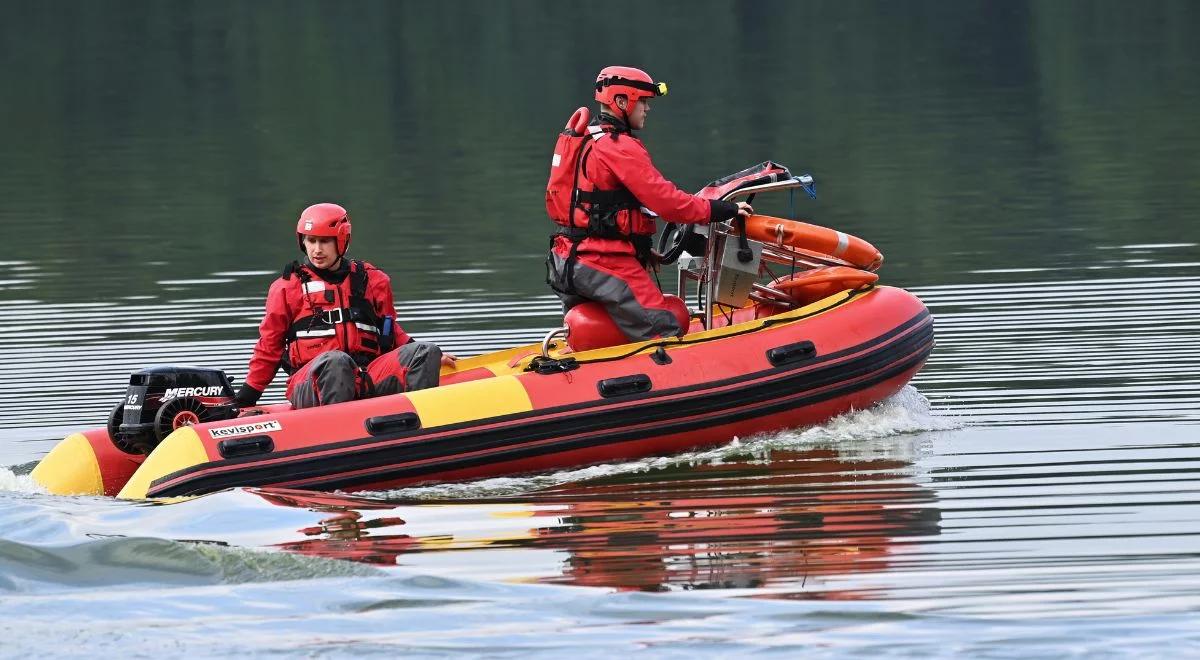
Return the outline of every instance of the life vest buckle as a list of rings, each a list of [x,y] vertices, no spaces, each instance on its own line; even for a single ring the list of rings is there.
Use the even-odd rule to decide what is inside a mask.
[[[333,309],[323,310],[321,313],[321,319],[326,323],[331,325],[343,323],[344,320],[342,307]]]

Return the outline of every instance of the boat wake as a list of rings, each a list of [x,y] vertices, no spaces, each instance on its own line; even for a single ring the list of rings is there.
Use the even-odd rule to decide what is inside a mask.
[[[849,412],[816,426],[742,438],[735,437],[727,445],[700,451],[521,477],[500,477],[464,483],[453,483],[359,493],[366,496],[399,499],[433,500],[513,496],[584,481],[686,465],[715,464],[733,460],[769,461],[772,451],[825,448],[834,448],[846,459],[862,459],[881,456],[913,455],[917,450],[911,435],[924,432],[953,430],[962,426],[958,419],[937,413],[921,393],[909,384],[892,397],[869,409]]]
[[[295,554],[226,546],[219,542],[193,542],[141,537],[114,537],[110,538],[92,538],[67,546],[29,544],[0,539],[0,592],[40,592],[49,590],[124,586],[132,584],[152,584],[162,586],[193,586],[252,583],[349,576],[367,577],[381,575],[377,568],[361,564]]]
[[[913,446],[904,439],[913,434],[928,432],[954,430],[962,427],[961,418],[948,416],[935,411],[926,397],[909,384],[895,395],[871,408],[842,414],[824,424],[748,438],[741,454],[756,455],[774,450],[787,450],[825,448],[837,449],[842,457],[848,459],[864,459],[881,455],[895,456],[899,448]]]
[[[4,491],[35,494],[43,494],[47,491],[33,480],[28,473],[29,471],[25,470],[21,473],[9,467],[0,467],[0,491]],[[20,470],[22,466],[18,466],[16,470]]]

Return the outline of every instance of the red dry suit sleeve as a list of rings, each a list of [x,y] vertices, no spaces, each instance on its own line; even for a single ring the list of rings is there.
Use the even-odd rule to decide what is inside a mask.
[[[281,278],[274,281],[269,290],[265,307],[265,313],[259,328],[259,339],[255,346],[250,362],[245,384],[259,391],[264,391],[274,378],[282,359],[287,330],[294,319],[287,305],[286,294],[287,282]]]
[[[615,142],[607,137],[599,139],[598,143],[609,143],[595,150],[603,163],[638,200],[642,205],[669,221],[688,223],[705,223],[711,219],[712,207],[709,200],[697,197],[682,190],[666,179],[652,162],[648,152],[639,140],[622,134]]]
[[[400,326],[396,319],[393,293],[390,283],[390,278],[386,273],[372,266],[368,266],[368,278],[367,297],[373,306],[376,314],[381,320],[386,316],[391,316],[393,320],[393,335],[395,339],[393,345],[398,347],[407,343],[412,339]]]

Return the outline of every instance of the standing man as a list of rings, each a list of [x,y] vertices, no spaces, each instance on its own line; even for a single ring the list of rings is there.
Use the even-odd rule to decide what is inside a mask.
[[[666,83],[655,83],[646,72],[632,67],[608,66],[596,77],[595,98],[600,104],[600,114],[586,127],[578,150],[563,154],[556,150],[546,201],[552,219],[562,227],[553,237],[548,263],[548,282],[563,302],[565,312],[584,301],[600,301],[630,342],[682,334],[686,332],[647,270],[654,267],[651,247],[656,215],[681,223],[704,223],[727,220],[737,215],[748,216],[754,212],[748,203],[705,199],[687,193],[666,179],[652,163],[649,153],[632,131],[644,128],[651,98],[666,95]],[[555,190],[555,181],[570,181],[569,204],[565,192]],[[573,174],[555,169],[573,167]]]
[[[289,374],[286,395],[294,408],[305,408],[373,396],[437,387],[441,365],[453,365],[456,357],[444,353],[434,344],[414,341],[394,322],[395,312],[389,276],[369,263],[344,258],[352,236],[349,213],[338,204],[322,203],[305,208],[298,221],[295,233],[306,262],[288,264],[269,289],[264,316],[246,379],[236,396],[238,407],[254,406],[281,366]]]

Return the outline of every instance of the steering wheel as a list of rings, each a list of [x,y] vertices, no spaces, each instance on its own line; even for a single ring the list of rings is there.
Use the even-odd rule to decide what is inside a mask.
[[[660,265],[669,265],[675,263],[685,250],[690,254],[697,255],[703,255],[707,244],[707,238],[696,233],[694,224],[685,224],[669,222],[664,225],[663,230],[658,239],[657,250],[660,256],[659,261]]]

